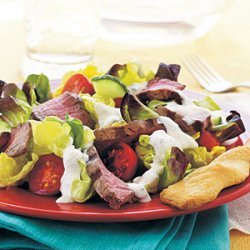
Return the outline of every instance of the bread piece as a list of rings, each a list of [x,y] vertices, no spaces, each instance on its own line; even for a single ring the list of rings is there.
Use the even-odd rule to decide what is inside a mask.
[[[217,198],[222,189],[244,182],[249,175],[250,165],[250,141],[246,144],[230,150],[222,154],[208,165],[200,168],[191,173],[182,180],[170,186],[162,191],[160,195],[160,200],[164,203],[180,209],[190,209],[197,208]]]

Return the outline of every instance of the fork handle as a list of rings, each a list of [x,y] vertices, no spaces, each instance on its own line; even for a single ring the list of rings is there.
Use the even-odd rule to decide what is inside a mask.
[[[240,82],[242,83],[238,83],[234,86],[237,87],[245,87],[250,88],[250,82]]]

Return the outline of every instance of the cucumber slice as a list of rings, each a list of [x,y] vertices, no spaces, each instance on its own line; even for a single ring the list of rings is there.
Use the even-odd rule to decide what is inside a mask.
[[[105,76],[100,76],[92,78],[92,82],[95,90],[97,94],[103,96],[103,97],[112,98],[123,97],[128,91],[127,87],[116,77],[108,75],[103,75]]]

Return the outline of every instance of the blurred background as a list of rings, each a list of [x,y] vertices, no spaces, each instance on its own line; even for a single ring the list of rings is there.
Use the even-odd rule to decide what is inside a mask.
[[[213,0],[209,1],[197,0],[190,1],[186,0],[143,0],[129,0],[125,1],[111,0],[91,1],[79,0],[66,1],[28,0],[0,0],[0,8],[1,12],[0,19],[0,78],[8,82],[21,82],[27,74],[43,72],[51,78],[59,78],[67,70],[80,68],[92,61],[107,70],[113,63],[121,63],[133,60],[154,67],[161,61],[169,63],[181,63],[181,58],[188,54],[198,54],[205,58],[223,75],[233,81],[245,81],[249,75],[249,63],[250,45],[249,27],[250,19],[248,11],[250,6],[249,1],[245,0],[232,1],[228,0]],[[187,82],[197,89],[196,82],[184,68],[180,76],[182,81]],[[240,70],[240,74],[235,73]]]

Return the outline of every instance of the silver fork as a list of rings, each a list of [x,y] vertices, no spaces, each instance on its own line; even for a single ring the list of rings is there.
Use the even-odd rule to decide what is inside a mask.
[[[233,90],[239,87],[245,87],[250,88],[250,82],[243,82],[237,83],[235,84],[229,81],[228,81],[221,76],[210,66],[208,64],[205,60],[200,57],[196,55],[191,56],[183,58],[183,62],[187,69],[188,69],[204,88],[211,92],[219,93],[228,91]]]

